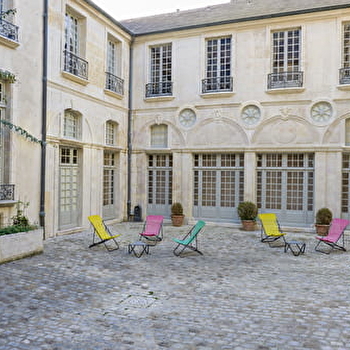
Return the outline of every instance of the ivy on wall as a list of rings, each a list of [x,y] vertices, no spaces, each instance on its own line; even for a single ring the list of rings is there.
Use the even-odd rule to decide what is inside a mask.
[[[14,83],[16,80],[16,76],[12,73],[6,70],[4,70],[0,69],[0,80],[5,81],[3,82]]]
[[[27,139],[28,140],[35,143],[39,143],[39,144],[43,145],[46,143],[41,140],[38,139],[30,134],[20,126],[17,126],[6,120],[0,119],[0,123],[1,123],[9,128],[11,131],[16,132]]]

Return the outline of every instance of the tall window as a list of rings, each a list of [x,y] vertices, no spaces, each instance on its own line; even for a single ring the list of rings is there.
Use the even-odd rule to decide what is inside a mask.
[[[343,34],[342,63],[342,67],[340,70],[340,84],[350,84],[350,23],[345,23],[343,26]]]
[[[146,87],[146,97],[156,96],[161,95],[172,95],[172,44],[166,44],[153,47],[152,46],[150,51],[151,55],[150,78],[150,83]]]
[[[343,154],[342,175],[342,214],[346,216],[344,217],[349,217],[350,208],[349,210],[350,200],[350,154]]]
[[[117,125],[115,122],[111,121],[107,121],[106,126],[106,144],[108,145],[115,146],[116,144]]]
[[[124,94],[124,80],[119,77],[121,68],[120,65],[118,67],[118,60],[120,55],[119,50],[120,43],[114,40],[109,39],[107,43],[107,51],[106,74],[106,89],[122,95]]]
[[[289,29],[291,30],[272,32],[272,73],[269,77],[270,88],[287,87],[298,87],[302,86],[301,58],[301,28]]]
[[[167,148],[168,146],[168,129],[167,125],[163,124],[159,124],[161,125],[153,125],[151,128],[151,147],[154,148]]]
[[[67,11],[65,15],[65,39],[64,62],[64,71],[68,72],[77,76],[84,79],[88,79],[88,63],[82,58],[81,41],[81,35],[80,30],[82,26],[82,20],[68,11]]]
[[[79,46],[78,19],[70,13],[66,13],[65,16],[65,49],[70,52],[76,55],[80,54],[79,53]]]
[[[105,206],[114,204],[115,182],[115,154],[111,152],[105,151],[104,153],[104,157],[103,180],[103,205]]]
[[[6,129],[2,123],[0,123],[0,183],[3,183],[4,179],[5,165],[5,135]],[[6,119],[5,118],[5,106],[6,108],[5,101],[5,88],[4,84],[0,82],[0,120]]]
[[[66,137],[74,139],[79,139],[80,137],[80,116],[75,112],[70,110],[66,110],[64,114],[64,116],[63,135]]]
[[[207,92],[224,91],[232,91],[231,60],[231,37],[225,37],[212,39],[207,40],[206,45],[206,79],[204,79],[202,83],[203,87],[203,93]]]

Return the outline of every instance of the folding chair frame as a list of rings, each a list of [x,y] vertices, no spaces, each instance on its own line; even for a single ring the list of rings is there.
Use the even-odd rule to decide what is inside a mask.
[[[276,216],[275,222],[277,226],[279,231],[282,234],[278,235],[269,235],[266,233],[263,221],[260,217],[260,214],[259,217],[261,224],[261,235],[260,233],[261,238],[261,242],[266,243],[268,243],[270,247],[274,248],[277,247],[285,247],[286,243],[285,234],[281,232],[280,224],[279,223]],[[283,242],[281,245],[277,245],[271,244],[278,240],[282,238]]]
[[[328,235],[324,237],[320,237],[318,236],[315,238],[319,240],[319,241],[315,247],[315,251],[320,252],[326,254],[330,254],[330,253],[333,249],[342,251],[346,251],[345,244],[344,233],[347,226],[350,222],[348,220],[342,219],[333,219],[332,223],[331,224],[330,230],[332,230],[332,224],[337,225],[344,225],[340,227],[342,228],[342,229],[341,233],[336,241],[332,241],[328,238]],[[318,248],[321,243],[323,243],[331,247],[328,251],[321,249]],[[340,244],[337,242],[341,242]]]
[[[138,235],[140,235],[140,238],[144,238],[147,240],[152,241],[157,243],[158,242],[162,241],[163,237],[163,218],[162,216],[157,216],[159,221],[160,226],[157,236],[156,234],[152,235],[148,235],[144,233],[148,223],[147,220],[148,218],[150,221],[154,219],[147,217],[146,216],[146,220],[144,223],[142,232]],[[162,219],[160,222],[159,218],[162,218]],[[158,222],[157,220],[154,221]]]
[[[198,249],[198,241],[197,239],[198,235],[202,230],[206,222],[202,221],[198,221],[197,224],[192,227],[190,231],[186,234],[182,240],[178,240],[172,239],[177,243],[178,243],[176,247],[174,248],[173,252],[175,256],[180,256],[184,251],[187,248],[202,255],[204,254]],[[199,230],[193,234],[194,229]],[[192,233],[194,238],[191,238]],[[200,229],[198,226],[201,225]]]
[[[97,231],[93,223],[90,221],[92,226],[94,230],[92,234],[93,238],[93,242],[90,246],[89,244],[89,248],[91,248],[98,245],[103,244],[109,252],[114,251],[119,249],[119,245],[117,241],[114,239],[120,236],[120,234],[114,235],[112,235],[109,229],[102,219],[101,220],[106,232],[111,236],[105,239],[101,239],[97,232]],[[117,248],[111,248],[105,243],[110,241],[112,241],[115,243],[116,247]],[[101,240],[95,242],[95,237],[99,239]]]

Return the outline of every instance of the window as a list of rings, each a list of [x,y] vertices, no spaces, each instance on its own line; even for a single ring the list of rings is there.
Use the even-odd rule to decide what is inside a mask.
[[[350,118],[347,118],[345,122],[345,144],[346,146],[350,146]]]
[[[65,31],[64,70],[65,71],[72,74],[84,79],[88,79],[88,63],[81,57],[82,53],[81,46],[82,45],[81,40],[82,40],[81,36],[82,20],[68,11],[67,11],[65,15]]]
[[[106,144],[108,145],[115,146],[116,144],[117,126],[117,125],[115,122],[111,121],[107,121],[106,126]]]
[[[160,125],[153,125],[151,128],[151,147],[154,148],[167,148],[168,146],[168,129],[167,125],[162,124]]]
[[[77,139],[81,138],[80,137],[80,121],[81,119],[77,112],[69,110],[66,110],[64,114],[64,118],[63,135],[68,138]]]
[[[303,83],[303,75],[301,71],[301,28],[289,29],[291,30],[272,32],[272,72],[268,78],[268,89],[294,87],[301,87]]]
[[[106,75],[106,89],[122,95],[124,94],[124,80],[119,77],[121,68],[118,64],[120,60],[118,60],[120,53],[120,43],[114,40],[109,39],[107,45],[107,60],[106,64],[107,68]]]
[[[146,97],[150,97],[162,95],[172,95],[172,44],[159,45],[151,48],[150,83],[146,85]]]
[[[6,38],[11,40],[18,41],[18,27],[13,24],[14,18],[14,12],[11,12],[11,11],[6,14],[4,13],[10,10],[14,9],[13,1],[9,0],[0,0],[0,36],[2,36]]]
[[[103,206],[109,205],[113,205],[114,204],[115,182],[115,155],[114,153],[105,151],[104,153],[104,157],[103,180]]]
[[[350,210],[349,211],[350,199],[350,154],[343,154],[342,169],[342,214],[346,217],[348,217]]]
[[[210,39],[206,41],[206,78],[202,82],[202,93],[214,92],[227,91],[232,91],[231,61],[231,37],[226,37],[222,38]]]
[[[342,67],[340,70],[340,84],[350,84],[350,23],[345,23],[343,26],[343,42],[342,63]]]

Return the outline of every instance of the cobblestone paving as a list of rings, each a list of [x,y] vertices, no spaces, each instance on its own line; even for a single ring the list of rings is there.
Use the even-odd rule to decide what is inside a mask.
[[[307,242],[305,255],[295,256],[281,248],[271,248],[259,241],[260,231],[244,232],[234,228],[207,225],[199,240],[203,256],[191,253],[181,259],[171,254],[174,247],[171,237],[181,237],[188,227],[165,226],[164,240],[139,259],[127,253],[127,244],[136,240],[141,223],[122,223],[114,226],[112,230],[122,233],[120,250],[108,253],[103,246],[88,249],[92,234],[88,232],[46,240],[44,254],[0,265],[0,350],[41,349],[55,350],[174,349],[188,350],[221,349],[316,349],[350,349],[350,293],[349,280],[350,252],[336,252],[326,255],[313,251],[316,241],[311,233],[288,233],[288,240],[297,239]]]

